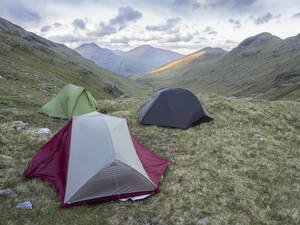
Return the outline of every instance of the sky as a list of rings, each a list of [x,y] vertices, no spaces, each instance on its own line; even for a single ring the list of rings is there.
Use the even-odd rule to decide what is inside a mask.
[[[244,39],[262,32],[268,32],[281,38],[286,38],[300,33],[300,0],[42,0],[0,0],[0,16],[26,29],[50,40],[64,44],[72,49],[84,43],[94,42],[101,47],[126,51],[141,45],[149,45],[174,51],[184,54],[189,54],[206,47],[220,47],[226,50],[230,50],[235,47]]]

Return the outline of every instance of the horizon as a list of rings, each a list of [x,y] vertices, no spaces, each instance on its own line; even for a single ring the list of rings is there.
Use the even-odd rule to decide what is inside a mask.
[[[282,39],[297,35],[300,31],[294,28],[300,27],[300,2],[296,0],[291,0],[287,3],[278,0],[274,1],[268,0],[248,0],[244,1],[232,0],[223,1],[219,0],[176,0],[154,1],[120,0],[112,2],[105,0],[90,0],[86,1],[80,0],[73,1],[69,0],[48,0],[41,2],[34,0],[1,0],[0,5],[0,16],[26,29],[52,41],[63,44],[73,49],[85,43],[95,43],[102,48],[107,48],[113,50],[127,51],[142,45],[149,45],[153,47],[169,50],[186,55],[207,47],[218,47],[230,51],[245,39],[263,32],[267,32]]]

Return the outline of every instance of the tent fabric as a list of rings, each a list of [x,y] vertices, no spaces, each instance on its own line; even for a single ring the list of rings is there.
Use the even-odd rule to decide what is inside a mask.
[[[66,84],[68,85],[64,86],[58,95],[46,104],[40,108],[40,112],[52,117],[63,118],[68,119],[74,116],[85,114],[94,111],[96,111],[97,107],[95,100],[89,91],[82,87],[71,84]]]
[[[38,177],[52,184],[60,199],[63,207],[88,203],[100,202],[120,199],[155,193],[158,192],[158,187],[159,181],[169,162],[169,161],[157,156],[139,144],[130,132],[125,119],[106,115],[95,112],[84,115],[73,117],[64,128],[63,128],[46,143],[37,153],[30,163],[25,173],[25,177]]]
[[[144,124],[148,124],[186,129],[191,126],[197,125],[202,122],[207,122],[214,119],[207,111],[196,96],[191,92],[187,90],[179,88],[165,88],[158,91],[142,105],[138,111],[138,119],[140,123]]]

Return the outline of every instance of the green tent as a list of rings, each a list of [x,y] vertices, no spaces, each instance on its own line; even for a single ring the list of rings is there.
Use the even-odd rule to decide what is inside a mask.
[[[89,91],[82,87],[71,84],[67,84],[63,88],[58,95],[46,104],[40,108],[40,112],[52,117],[65,118],[70,118],[73,116],[89,113],[93,111],[96,111],[97,107],[95,100]]]

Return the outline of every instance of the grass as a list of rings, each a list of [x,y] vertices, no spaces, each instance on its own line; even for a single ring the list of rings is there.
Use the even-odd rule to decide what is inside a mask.
[[[133,95],[146,91],[145,86],[139,84],[122,76],[100,68],[91,61],[80,56],[79,54],[63,45],[55,43],[27,31],[1,18],[0,19],[0,100],[9,100],[11,101],[22,98],[24,102],[27,94],[31,95],[35,98],[32,102],[39,104],[49,101],[66,84],[71,83],[88,88],[91,93],[98,99],[114,98],[124,94]]]
[[[300,51],[299,47],[300,35],[292,37],[282,40],[270,34],[262,33],[252,37],[248,38],[242,42],[235,48],[228,53],[221,52],[215,49],[207,49],[204,54],[197,57],[185,58],[181,61],[176,61],[149,73],[132,77],[139,82],[148,85],[154,89],[174,86],[189,89],[197,93],[215,93],[228,96],[251,97],[258,97],[270,100],[289,100],[300,101]]]
[[[136,110],[148,97],[138,97],[98,101],[100,108],[107,110],[109,114],[126,118],[130,128],[138,141],[153,152],[172,161],[165,172],[165,178],[160,187],[160,193],[142,201],[130,202],[120,202],[116,201],[107,203],[74,207],[58,211],[59,201],[53,189],[49,184],[38,179],[25,179],[22,175],[30,161],[40,147],[50,138],[33,132],[36,128],[47,127],[54,133],[65,124],[66,120],[53,119],[37,112],[38,106],[16,105],[17,111],[0,111],[0,189],[11,188],[17,191],[18,197],[0,196],[0,224],[191,224],[199,224],[200,218],[207,217],[207,224],[300,224],[300,218],[300,173],[300,103],[285,101],[269,101],[253,99],[241,99],[233,100],[215,95],[200,95],[199,98],[216,120],[186,130],[140,125],[137,120]],[[15,210],[16,204],[28,200],[33,203],[33,210]],[[17,131],[14,126],[28,124],[30,129]]]

